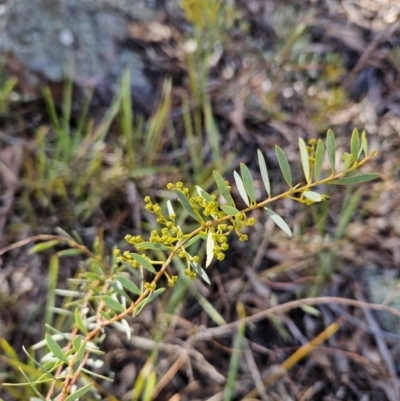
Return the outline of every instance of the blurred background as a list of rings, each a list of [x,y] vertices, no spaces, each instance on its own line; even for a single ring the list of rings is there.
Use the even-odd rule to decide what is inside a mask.
[[[232,239],[226,259],[208,268],[211,284],[182,277],[175,288],[148,306],[132,323],[132,339],[116,329],[107,329],[104,364],[95,371],[114,378],[114,382],[98,381],[99,399],[124,401],[137,400],[242,400],[315,400],[399,400],[400,380],[399,318],[389,314],[330,304],[298,309],[219,332],[215,328],[289,301],[306,297],[335,296],[399,307],[398,289],[400,261],[400,3],[394,0],[96,0],[1,0],[0,11],[0,383],[25,381],[17,367],[22,366],[33,375],[38,374],[21,349],[42,340],[45,322],[61,330],[68,325],[69,317],[56,312],[62,301],[55,288],[68,289],[68,279],[77,276],[83,267],[81,256],[53,257],[62,247],[30,255],[31,242],[6,252],[7,246],[35,235],[59,233],[58,226],[90,247],[96,241],[107,256],[114,245],[126,250],[125,234],[146,236],[156,226],[155,219],[145,211],[143,198],[148,195],[166,205],[166,183],[179,181],[214,192],[213,169],[230,179],[241,161],[251,168],[260,198],[265,196],[256,160],[257,148],[265,154],[275,194],[285,190],[273,145],[283,147],[299,183],[302,179],[297,139],[324,138],[329,127],[337,134],[338,154],[346,151],[353,128],[367,131],[371,149],[380,152],[363,170],[381,173],[382,180],[347,189],[325,188],[331,201],[306,207],[285,199],[274,207],[293,229],[294,237],[290,239],[259,211],[247,244]],[[339,331],[281,375],[272,374],[297,350],[342,316]],[[26,400],[35,395],[29,387],[0,387],[0,398],[5,401]],[[199,330],[211,330],[207,340],[192,336]],[[232,191],[238,206],[243,206],[236,190]],[[182,217],[183,231],[192,228]],[[195,251],[206,254],[202,246]]]

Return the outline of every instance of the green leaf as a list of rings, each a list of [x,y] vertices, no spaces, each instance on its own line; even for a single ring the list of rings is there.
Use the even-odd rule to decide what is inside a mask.
[[[211,285],[211,282],[207,274],[204,270],[200,265],[196,263],[191,261],[190,263],[194,269],[197,274],[208,284]]]
[[[320,194],[316,192],[312,191],[304,191],[303,193],[305,197],[315,202],[321,202],[322,198]]]
[[[66,257],[77,256],[83,253],[81,252],[83,251],[76,249],[67,249],[65,250],[64,250],[57,252],[57,255],[60,257]]]
[[[52,241],[48,241],[41,243],[37,244],[33,246],[29,249],[29,254],[37,253],[51,248],[59,244],[61,242],[58,240],[50,240]]]
[[[346,152],[343,157],[344,157],[344,170],[342,171],[346,172],[349,168],[351,163],[351,158],[352,154],[351,156],[350,154]]]
[[[311,182],[310,181],[310,171],[309,156],[308,152],[307,147],[303,139],[304,138],[299,138],[299,145],[301,160],[304,173],[307,183]]]
[[[228,204],[229,205],[234,207],[235,205],[233,199],[231,195],[228,187],[225,181],[221,175],[217,172],[215,170],[213,173],[214,178],[219,189],[222,195]]]
[[[170,219],[173,216],[177,216],[173,208],[172,204],[170,200],[167,200],[167,208],[169,215]]]
[[[292,236],[292,233],[290,228],[287,224],[282,218],[282,217],[278,215],[278,214],[267,208],[265,208],[268,214],[272,219],[278,226],[280,228],[284,231],[287,235]]]
[[[200,187],[198,186],[196,186],[196,188],[198,195],[202,197],[208,202],[212,202],[214,201],[211,195],[209,194]]]
[[[290,187],[292,187],[292,177],[290,167],[287,159],[286,156],[281,148],[277,145],[275,145],[275,149],[278,160],[279,165],[283,175],[285,179],[289,186]]]
[[[354,129],[352,133],[350,144],[351,154],[352,154],[355,161],[357,161],[359,156],[360,146],[360,137],[359,133],[357,129]]]
[[[155,274],[157,273],[152,264],[141,255],[134,253],[130,253],[130,254],[142,267],[151,272]]]
[[[122,312],[125,311],[125,308],[117,301],[111,297],[109,296],[103,296],[101,299],[104,301],[109,308],[118,312]]]
[[[206,246],[206,269],[211,263],[214,255],[213,253],[213,249],[215,244],[214,241],[213,236],[213,232],[210,230],[208,233],[207,237]]]
[[[368,173],[366,174],[362,174],[348,177],[328,182],[328,184],[339,185],[349,185],[362,183],[373,180],[379,178],[380,178],[379,174],[373,173]]]
[[[82,336],[80,335],[76,335],[73,339],[72,341],[75,351],[79,351],[81,344],[82,340]]]
[[[220,208],[227,214],[232,216],[236,216],[236,215],[241,212],[237,209],[233,207],[225,205],[221,205]]]
[[[86,327],[80,314],[80,312],[79,308],[76,308],[75,311],[75,321],[78,327],[84,334],[88,334],[88,331]]]
[[[92,384],[87,384],[87,385],[78,389],[73,393],[68,396],[65,400],[66,401],[73,401],[84,395],[92,388]]]
[[[47,333],[45,337],[47,345],[50,350],[55,356],[57,358],[61,361],[68,365],[69,363],[68,359],[65,355],[61,348],[58,344],[52,337],[52,336],[48,334]]]
[[[175,189],[175,193],[177,194],[180,201],[183,207],[188,213],[191,217],[192,217],[197,221],[201,223],[202,221],[200,217],[196,214],[191,205],[188,199],[181,190]]]
[[[361,135],[362,150],[363,150],[365,156],[368,156],[368,144],[365,131],[363,131]]]
[[[320,173],[321,173],[325,150],[323,142],[320,138],[318,142],[315,155],[315,163],[314,167],[315,175],[315,180],[318,181],[320,177]]]
[[[116,275],[115,278],[117,281],[121,283],[123,287],[124,287],[129,291],[135,294],[140,295],[141,295],[141,292],[138,286],[134,283],[128,278],[122,275]]]
[[[334,133],[329,129],[327,133],[326,147],[327,149],[329,163],[333,174],[335,172],[335,168],[336,148],[336,143]]]
[[[165,245],[161,243],[143,242],[141,243],[137,244],[136,243],[135,248],[140,249],[162,250],[164,250],[165,251],[171,249]]]
[[[269,177],[267,168],[264,156],[260,150],[258,150],[258,156],[259,166],[263,182],[266,189],[268,195],[271,196],[271,190]]]
[[[234,173],[234,177],[236,185],[241,196],[243,200],[246,204],[248,207],[250,204],[249,199],[246,191],[242,180],[238,173],[235,170]]]
[[[240,163],[241,174],[244,185],[248,195],[253,202],[256,202],[256,196],[252,177],[249,169],[248,168],[244,163]]]

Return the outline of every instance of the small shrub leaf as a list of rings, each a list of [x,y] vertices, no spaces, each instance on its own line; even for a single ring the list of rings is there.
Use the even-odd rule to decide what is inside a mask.
[[[138,254],[134,253],[130,253],[130,254],[142,267],[151,272],[155,274],[157,273],[152,264],[142,256]]]
[[[349,169],[351,162],[351,158],[352,154],[351,156],[350,154],[346,152],[343,157],[344,159],[344,172],[345,172]]]
[[[329,129],[327,133],[326,147],[327,149],[328,158],[332,173],[336,172],[335,171],[335,167],[336,149],[336,143],[334,133]]]
[[[379,178],[380,178],[379,174],[373,173],[367,173],[365,174],[357,175],[336,180],[329,182],[329,184],[336,185],[349,185],[362,183],[373,180]]]
[[[169,247],[161,243],[143,242],[138,244],[137,244],[134,246],[138,249],[142,249],[147,250],[147,249],[156,250],[162,250],[166,251],[170,249]]]
[[[88,384],[78,389],[73,393],[68,396],[65,400],[66,401],[73,401],[84,395],[92,388],[92,384]]]
[[[82,336],[80,335],[76,335],[73,339],[72,341],[75,351],[79,351],[81,344],[82,340]]]
[[[212,202],[213,200],[212,196],[202,189],[201,187],[197,186],[196,187],[196,188],[198,195],[202,197],[208,202]]]
[[[241,212],[237,209],[233,207],[225,205],[220,206],[220,208],[227,214],[233,216],[237,215],[237,214]]]
[[[66,356],[57,342],[53,339],[51,335],[47,334],[46,335],[45,337],[47,345],[50,350],[54,355],[57,358],[61,361],[67,364],[69,364],[69,362]]]
[[[272,209],[265,208],[268,214],[279,228],[281,228],[288,236],[292,236],[292,233],[290,228],[287,224],[283,219],[283,218],[276,213],[271,210]]]
[[[81,316],[79,308],[76,308],[75,311],[75,322],[80,330],[85,334],[88,334],[88,331]]]
[[[234,173],[234,177],[237,188],[243,200],[248,207],[250,204],[248,196],[243,182],[241,178],[237,172],[235,170]]]
[[[233,199],[231,195],[228,187],[225,181],[221,175],[218,172],[214,171],[213,174],[217,185],[222,195],[228,204],[229,205],[234,207],[235,205]]]
[[[304,191],[303,193],[306,198],[315,202],[321,202],[322,198],[320,194],[316,192],[312,191]]]
[[[368,144],[366,134],[364,130],[361,135],[362,150],[363,150],[365,156],[368,156]]]
[[[177,216],[173,208],[172,204],[170,200],[167,200],[167,208],[170,219],[173,216]]]
[[[357,161],[359,156],[360,146],[360,137],[359,133],[357,129],[354,129],[352,133],[350,144],[351,154],[352,154],[355,161]]]
[[[211,264],[214,254],[213,255],[214,242],[213,235],[212,231],[209,231],[207,236],[206,247],[206,268]]]
[[[120,303],[111,297],[109,296],[103,296],[102,299],[110,309],[114,310],[118,312],[123,312],[125,309]]]
[[[269,177],[267,168],[264,156],[260,150],[258,150],[258,156],[259,166],[263,182],[266,189],[268,195],[271,196],[271,190]]]
[[[33,246],[29,249],[29,254],[37,253],[52,248],[60,243],[60,241],[58,240],[50,240],[52,241],[48,241],[41,243],[37,244]]]
[[[323,142],[320,138],[318,142],[315,155],[315,163],[314,167],[315,175],[315,180],[317,181],[319,180],[323,162],[324,158],[325,150]]]
[[[281,148],[277,145],[275,145],[275,149],[278,160],[279,165],[283,175],[285,179],[289,186],[290,187],[292,187],[292,177],[290,167],[287,159],[285,154]]]
[[[175,189],[176,194],[177,194],[180,201],[183,207],[188,213],[191,217],[192,217],[197,221],[201,223],[202,222],[200,217],[195,213],[188,199],[184,194],[183,192],[177,189]]]
[[[124,288],[133,293],[139,295],[141,294],[141,292],[137,285],[134,283],[128,278],[124,276],[120,275],[116,275],[115,278],[117,281],[121,283]]]
[[[303,139],[304,138],[299,138],[299,145],[301,160],[304,173],[307,183],[311,182],[310,181],[310,169],[309,156],[308,152],[307,147]]]
[[[194,262],[190,262],[195,271],[207,284],[211,285],[211,283],[210,279],[207,274],[202,267],[198,264]]]
[[[246,190],[250,198],[253,202],[256,202],[256,196],[252,177],[250,171],[247,166],[243,163],[241,163],[240,166],[242,179]]]

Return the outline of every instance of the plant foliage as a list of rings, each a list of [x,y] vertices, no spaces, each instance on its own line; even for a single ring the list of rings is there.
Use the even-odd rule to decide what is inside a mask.
[[[343,185],[363,183],[380,177],[373,173],[350,175],[371,159],[376,152],[369,153],[366,136],[354,129],[350,143],[350,152],[343,155],[343,165],[338,169],[335,135],[329,130],[326,141],[311,139],[307,146],[303,139],[299,140],[300,158],[305,180],[301,183],[294,185],[290,165],[283,150],[276,145],[276,156],[284,179],[290,188],[285,192],[276,195],[271,188],[266,162],[262,152],[258,151],[259,168],[267,196],[258,199],[250,169],[244,164],[240,164],[240,172],[234,172],[234,178],[239,194],[247,206],[243,209],[238,208],[231,194],[231,184],[214,170],[214,180],[220,196],[208,193],[198,186],[194,191],[188,188],[181,182],[167,184],[170,196],[165,210],[149,197],[145,197],[146,209],[155,215],[160,228],[151,232],[149,239],[145,240],[140,236],[126,235],[125,240],[137,252],[114,249],[110,258],[105,258],[97,245],[92,252],[60,229],[61,234],[32,248],[35,253],[64,242],[76,253],[86,254],[85,269],[74,282],[74,291],[59,292],[59,295],[70,296],[72,292],[76,299],[64,304],[64,308],[73,316],[74,322],[70,332],[61,332],[50,326],[44,341],[36,345],[35,349],[46,347],[48,352],[36,363],[42,371],[42,376],[28,379],[26,374],[27,383],[18,385],[30,385],[41,400],[73,401],[87,393],[96,391],[87,378],[91,376],[108,379],[92,372],[89,367],[103,353],[99,348],[105,336],[104,327],[114,326],[130,337],[131,330],[126,320],[128,316],[136,317],[141,310],[164,291],[160,279],[165,278],[168,286],[173,287],[179,278],[173,272],[173,265],[178,262],[186,265],[185,275],[193,279],[199,276],[209,284],[209,278],[202,266],[199,255],[190,253],[191,245],[198,241],[206,241],[206,258],[204,266],[208,267],[214,259],[223,260],[229,247],[228,238],[233,233],[241,241],[246,241],[249,237],[242,232],[244,227],[253,226],[257,220],[250,213],[256,209],[265,209],[267,218],[271,218],[277,226],[290,236],[292,232],[285,220],[270,208],[270,204],[286,198],[308,205],[327,200],[327,195],[316,191],[324,184]],[[183,232],[178,222],[181,212],[175,213],[175,207],[180,206],[195,226],[191,232]],[[39,391],[44,382],[49,384],[46,396]],[[326,158],[330,172],[322,174]],[[61,251],[58,256],[68,256],[70,251]],[[235,370],[233,366],[232,378]]]

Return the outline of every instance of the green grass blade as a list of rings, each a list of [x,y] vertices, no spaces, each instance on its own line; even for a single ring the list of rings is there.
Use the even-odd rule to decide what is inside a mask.
[[[307,183],[311,182],[310,181],[310,169],[309,156],[306,144],[302,138],[299,138],[299,145],[301,160],[304,173]]]
[[[237,188],[243,200],[247,206],[250,206],[250,204],[248,196],[243,182],[241,178],[237,172],[235,170],[234,172],[234,177]]]
[[[219,162],[221,158],[220,153],[219,144],[219,140],[220,134],[213,114],[210,99],[206,95],[204,103],[204,112],[205,128],[210,144],[214,163],[215,162]]]
[[[314,167],[315,175],[315,180],[318,181],[320,177],[321,172],[324,159],[325,151],[323,140],[319,139],[318,142],[315,155],[315,163]]]
[[[357,161],[359,156],[360,146],[360,137],[359,133],[357,129],[354,129],[352,133],[350,144],[351,154],[353,155],[354,161]]]
[[[375,173],[365,173],[367,174],[362,174],[349,177],[347,177],[329,182],[329,184],[336,185],[349,185],[362,183],[370,181],[375,179],[380,178],[380,175]]]
[[[336,143],[334,133],[329,129],[327,133],[326,147],[327,149],[328,158],[332,173],[333,175],[335,171],[336,148]]]
[[[263,182],[266,189],[268,195],[271,196],[271,190],[269,177],[265,159],[261,151],[259,150],[257,151],[258,155],[259,166]]]
[[[241,163],[240,166],[242,179],[247,193],[252,201],[256,203],[256,196],[252,177],[250,171],[247,166],[243,163]]]
[[[55,305],[55,301],[56,297],[55,292],[57,285],[58,280],[59,264],[59,258],[57,254],[50,256],[49,266],[48,279],[48,289],[46,302],[45,313],[45,323],[50,324],[52,323],[53,313],[53,309]]]
[[[287,224],[283,219],[283,218],[276,213],[271,210],[267,208],[265,208],[268,214],[278,227],[282,229],[288,236],[292,236],[292,233],[290,228]]]
[[[292,177],[290,167],[287,159],[285,154],[281,148],[277,145],[275,145],[275,149],[278,160],[279,165],[283,175],[285,179],[289,186],[290,187],[292,187]]]
[[[229,205],[233,207],[235,206],[233,199],[230,193],[230,191],[225,181],[221,175],[218,172],[214,171],[213,174],[214,178],[219,189],[222,195],[228,204]]]

